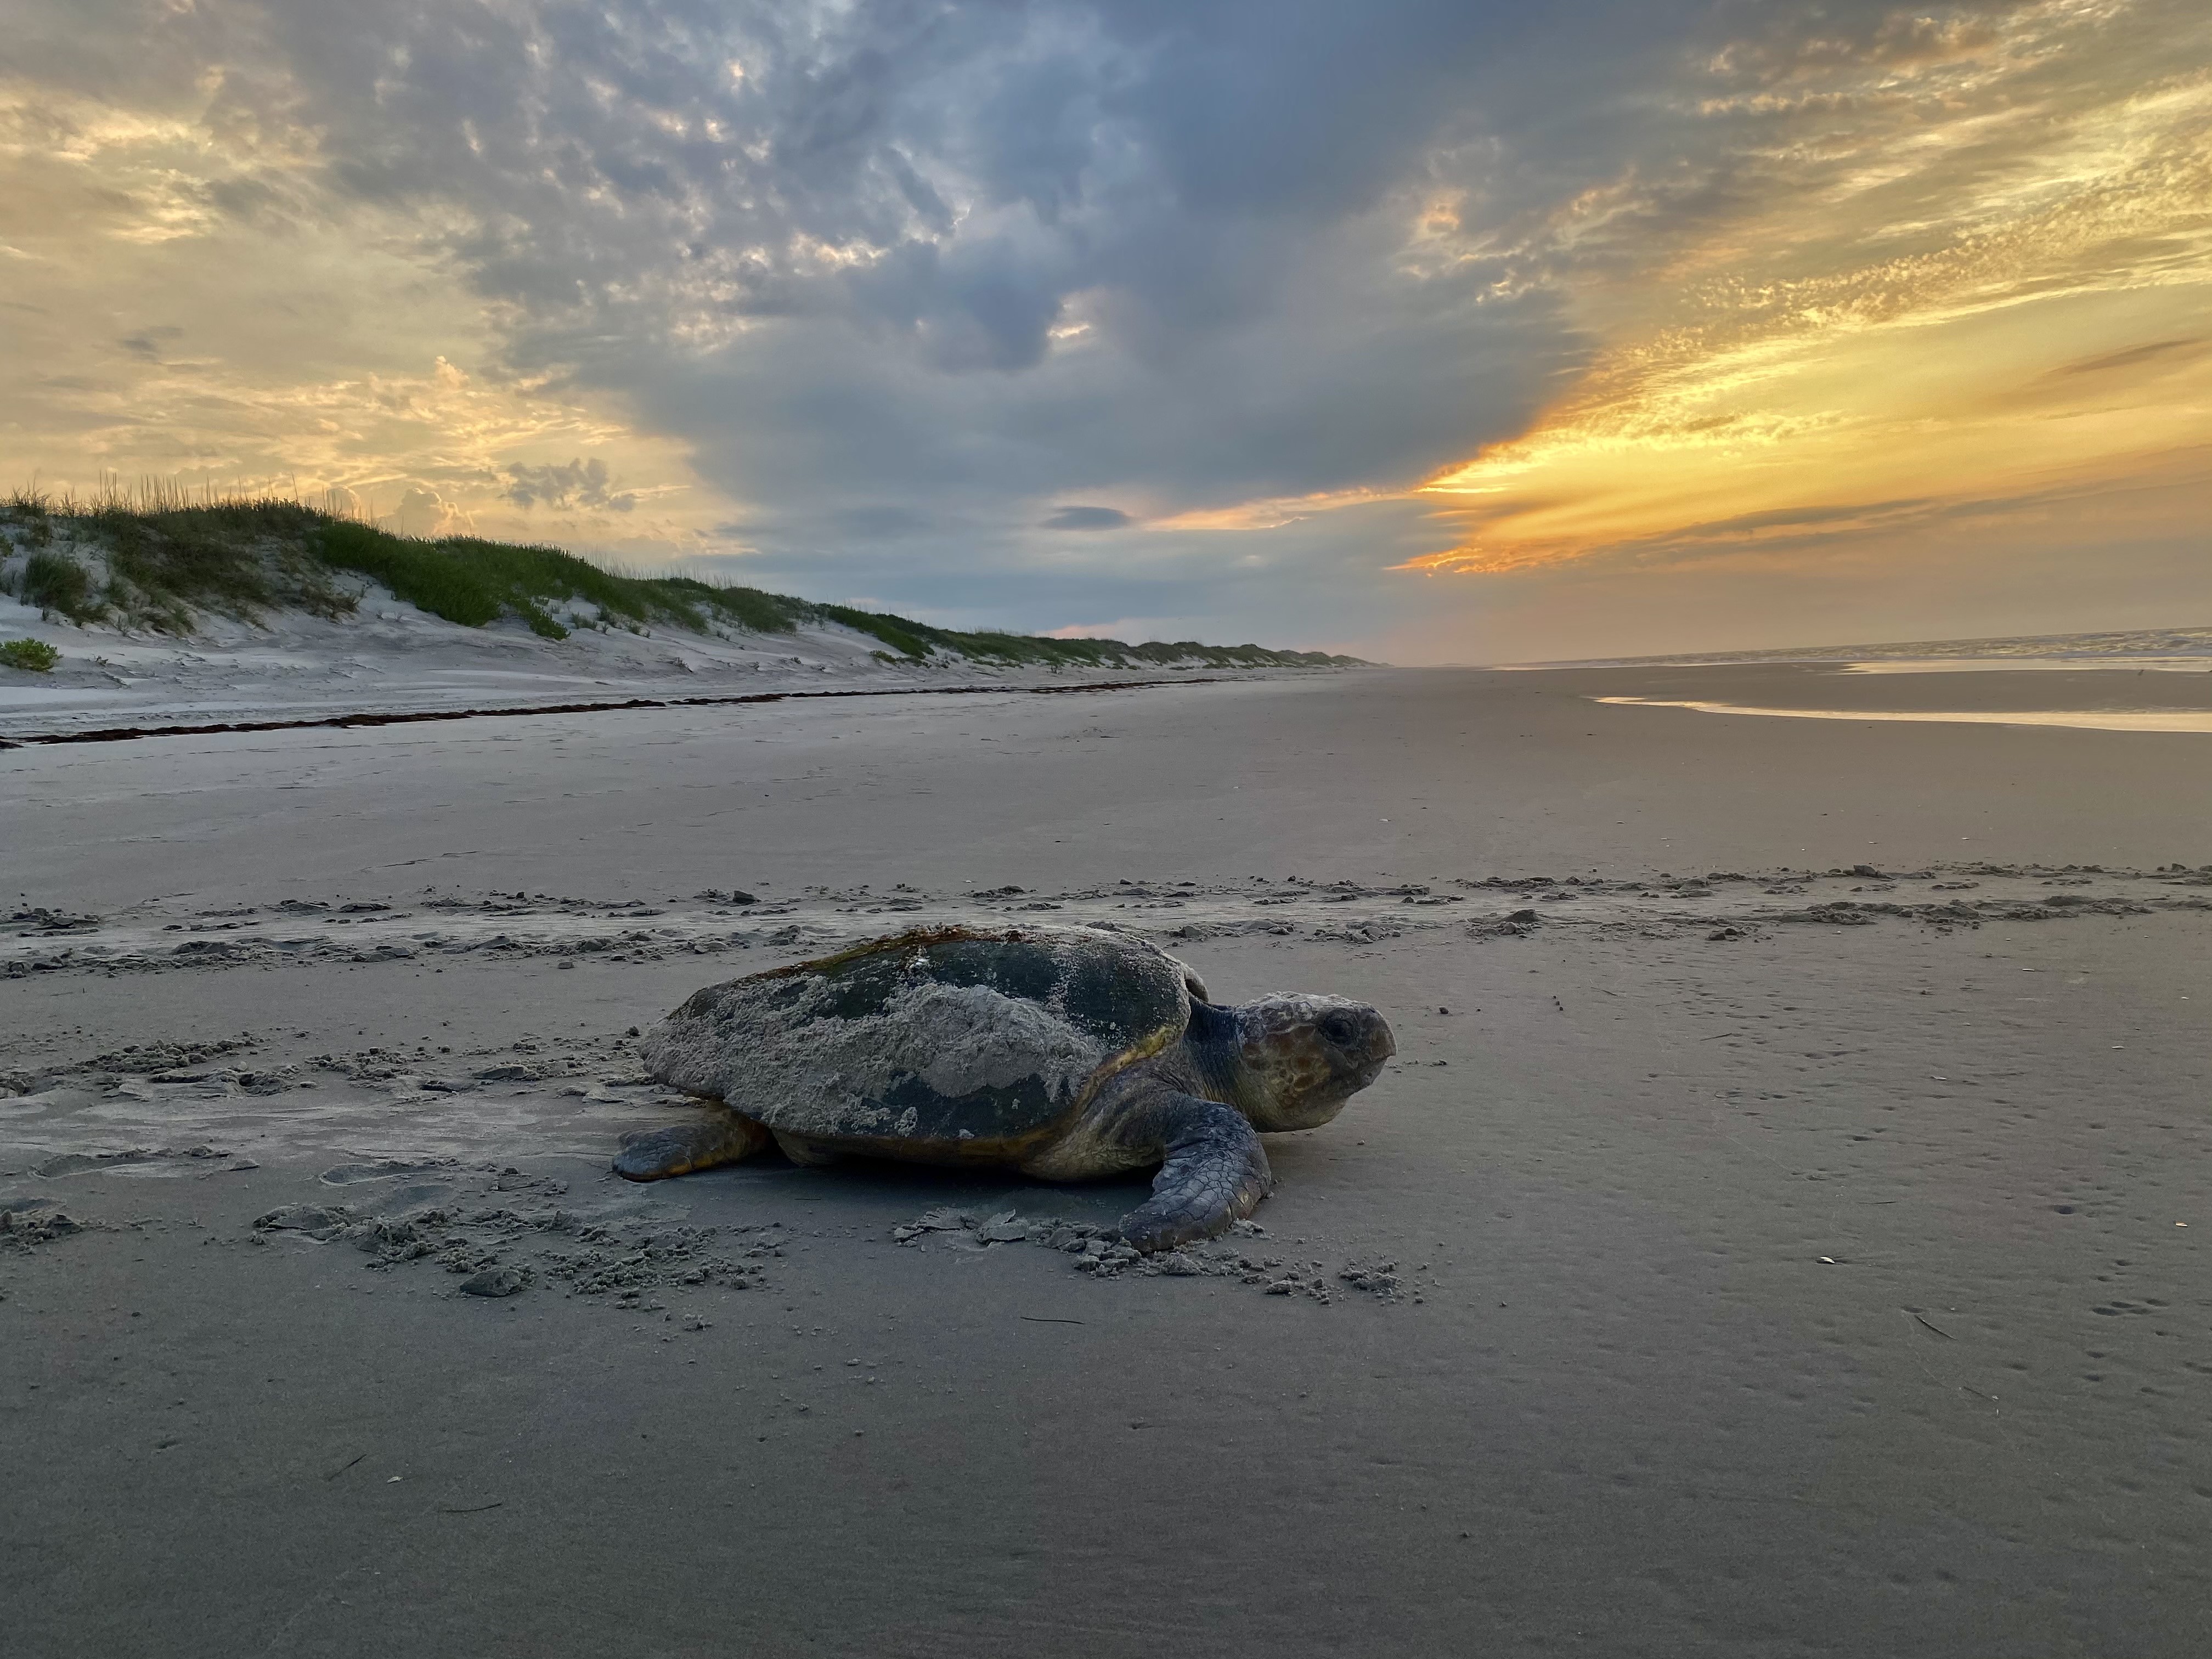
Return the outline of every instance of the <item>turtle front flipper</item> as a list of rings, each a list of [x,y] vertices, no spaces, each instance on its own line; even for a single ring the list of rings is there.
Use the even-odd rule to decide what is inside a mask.
[[[1121,1219],[1118,1230],[1126,1243],[1147,1255],[1221,1234],[1235,1221],[1249,1217],[1272,1188],[1272,1176],[1264,1149],[1247,1118],[1232,1107],[1180,1093],[1165,1096],[1147,1115],[1157,1127],[1164,1158],[1148,1201]]]
[[[704,1121],[625,1134],[612,1167],[615,1173],[634,1181],[643,1182],[666,1178],[744,1158],[763,1149],[772,1139],[765,1127],[724,1109],[715,1110]]]

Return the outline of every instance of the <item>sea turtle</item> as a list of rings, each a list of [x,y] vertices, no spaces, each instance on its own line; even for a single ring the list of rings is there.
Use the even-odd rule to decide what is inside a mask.
[[[1151,1199],[1119,1224],[1124,1240],[1147,1253],[1218,1234],[1253,1211],[1273,1182],[1257,1133],[1307,1129],[1333,1120],[1351,1095],[1371,1083],[1395,1049],[1390,1027],[1373,1007],[1326,995],[1273,995],[1237,1006],[1215,1006],[1189,968],[1144,940],[1097,927],[944,927],[875,939],[822,958],[701,989],[643,1036],[641,1053],[653,1078],[720,1106],[708,1121],[624,1136],[614,1170],[635,1181],[656,1180],[742,1158],[775,1141],[794,1161],[815,1165],[856,1154],[933,1164],[1009,1165],[1042,1180],[1074,1180],[1160,1165]]]

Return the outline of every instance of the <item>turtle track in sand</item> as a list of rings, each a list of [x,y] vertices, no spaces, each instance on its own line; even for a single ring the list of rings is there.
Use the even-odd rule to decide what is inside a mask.
[[[745,954],[813,955],[927,921],[994,927],[1026,920],[1120,928],[1165,945],[1243,935],[1273,935],[1363,946],[1400,935],[1456,928],[1474,938],[1510,938],[1542,927],[1735,939],[1776,927],[1902,921],[1945,929],[2102,915],[2212,911],[2212,866],[2136,870],[2091,866],[1960,862],[1898,872],[1872,866],[1649,877],[1450,877],[1403,883],[1260,878],[1213,884],[1127,881],[1048,892],[1008,886],[958,892],[817,887],[771,901],[711,890],[681,898],[605,900],[529,892],[465,894],[435,889],[374,902],[298,900],[203,909],[167,900],[97,916],[26,904],[0,920],[0,977],[270,968],[303,963],[369,963],[554,957],[570,966]]]

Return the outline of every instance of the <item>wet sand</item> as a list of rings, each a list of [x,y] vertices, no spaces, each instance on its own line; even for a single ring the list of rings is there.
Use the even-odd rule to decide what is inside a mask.
[[[2004,669],[1983,661],[1916,674],[1884,663],[1820,666],[1748,665],[1701,670],[1683,679],[1684,670],[1642,670],[1633,676],[1650,688],[1596,694],[1607,705],[1678,708],[1720,716],[2034,726],[2199,736],[2212,734],[2212,669],[2170,660],[2153,667]]]
[[[2206,1534],[2212,1038],[2212,737],[1756,718],[1592,702],[1595,696],[2027,708],[2124,695],[2105,675],[1848,676],[1790,668],[1397,673],[1099,693],[638,711],[432,726],[173,738],[0,754],[0,819],[16,908],[0,951],[0,1425],[10,1476],[0,1564],[11,1652],[1136,1654],[1173,1643],[1255,1653],[2196,1654],[2212,1633]],[[1291,988],[1364,997],[1396,1022],[1400,1060],[1333,1126],[1273,1144],[1278,1195],[1188,1274],[1085,1275],[1065,1252],[949,1225],[898,1243],[893,1230],[932,1211],[1108,1223],[1143,1192],[890,1168],[805,1171],[773,1159],[642,1188],[605,1174],[615,1136],[684,1109],[640,1079],[624,1035],[702,984],[949,915],[1109,921],[1152,931],[1230,998]],[[505,1269],[519,1294],[459,1292]]]

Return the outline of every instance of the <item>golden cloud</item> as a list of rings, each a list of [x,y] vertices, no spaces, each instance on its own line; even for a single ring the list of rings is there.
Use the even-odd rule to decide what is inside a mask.
[[[2127,8],[2069,4],[1927,28],[1899,25],[1881,51],[1805,48],[1778,63],[1746,46],[1715,59],[1714,75],[1758,79],[1698,106],[1768,136],[1731,158],[1736,179],[1764,181],[1742,209],[1637,263],[1635,275],[1564,278],[1577,314],[1603,347],[1592,369],[1526,432],[1427,482],[1422,491],[1466,531],[1458,544],[1394,567],[1408,572],[1492,574],[1535,568],[1613,550],[1758,540],[1742,527],[1822,513],[1825,535],[1879,533],[1891,525],[1882,503],[2031,495],[2059,477],[2118,477],[2212,436],[2212,82],[2203,69],[2136,80],[2099,61],[2099,27]],[[1818,97],[1852,105],[1842,124],[1800,119]]]

